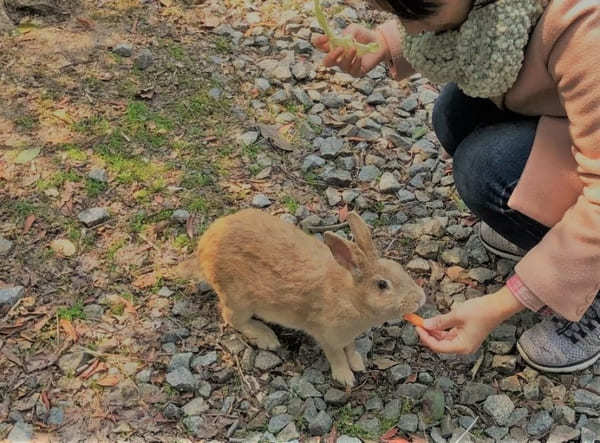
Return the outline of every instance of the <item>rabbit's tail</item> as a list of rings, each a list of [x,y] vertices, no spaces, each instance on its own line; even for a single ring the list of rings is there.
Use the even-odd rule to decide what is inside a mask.
[[[192,256],[192,257],[168,269],[164,274],[165,277],[171,279],[179,279],[192,281],[197,282],[204,280],[204,274],[201,266],[196,256]]]

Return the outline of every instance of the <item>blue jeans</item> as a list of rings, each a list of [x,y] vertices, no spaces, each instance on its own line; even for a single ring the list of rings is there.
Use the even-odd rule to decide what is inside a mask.
[[[448,84],[443,89],[435,104],[432,117],[435,132],[443,147],[453,158],[455,184],[461,198],[471,211],[509,241],[526,250],[532,249],[548,231],[547,227],[517,211],[510,209],[507,203],[522,173],[531,151],[537,126],[538,119],[501,110],[490,100],[467,97],[455,84]]]

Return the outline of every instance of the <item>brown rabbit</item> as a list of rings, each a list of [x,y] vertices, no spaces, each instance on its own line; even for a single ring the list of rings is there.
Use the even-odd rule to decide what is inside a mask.
[[[333,378],[344,385],[354,386],[354,371],[365,371],[361,355],[355,350],[354,339],[369,328],[417,310],[425,301],[424,292],[403,269],[401,265],[393,261],[379,258],[368,227],[356,212],[349,213],[348,219],[356,244],[329,232],[324,233],[324,243],[276,217],[254,209],[247,209],[216,220],[201,237],[193,257],[177,266],[175,274],[185,278],[206,279],[219,296],[223,317],[226,322],[240,332],[259,348],[271,350],[277,349],[280,344],[274,332],[261,320],[304,331],[312,336],[322,348],[330,364]]]

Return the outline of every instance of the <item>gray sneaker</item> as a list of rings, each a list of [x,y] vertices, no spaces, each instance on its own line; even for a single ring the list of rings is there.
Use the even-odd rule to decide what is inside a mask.
[[[600,357],[600,301],[598,297],[589,308],[579,322],[571,322],[559,317],[552,317],[543,321],[523,333],[517,344],[518,351],[527,364],[541,371],[556,373],[568,373],[584,369],[594,364]]]
[[[527,252],[503,237],[484,222],[479,223],[479,237],[486,249],[495,255],[515,261],[520,260],[525,254]]]

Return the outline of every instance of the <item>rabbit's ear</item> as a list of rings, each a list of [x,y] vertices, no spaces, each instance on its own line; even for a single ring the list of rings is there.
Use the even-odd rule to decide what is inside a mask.
[[[364,220],[354,210],[348,214],[348,221],[356,243],[366,256],[372,258],[377,257],[377,251],[371,236],[371,230]]]
[[[331,232],[324,232],[324,242],[330,249],[336,261],[342,266],[357,276],[360,275],[360,270],[361,264],[365,262],[365,257],[362,251],[354,244]]]

